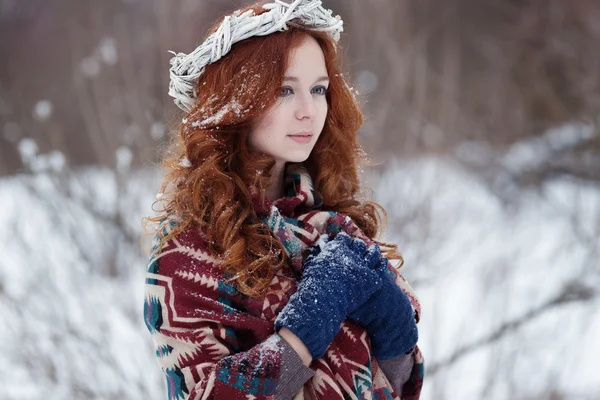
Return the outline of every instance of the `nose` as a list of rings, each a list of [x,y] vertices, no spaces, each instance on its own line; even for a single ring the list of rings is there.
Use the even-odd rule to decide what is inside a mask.
[[[304,94],[296,96],[297,101],[296,104],[296,109],[295,114],[297,119],[301,120],[306,118],[313,119],[316,113],[316,109],[315,100],[311,94]]]

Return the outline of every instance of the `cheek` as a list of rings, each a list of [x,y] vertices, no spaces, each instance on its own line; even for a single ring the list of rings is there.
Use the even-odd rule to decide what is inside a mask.
[[[280,122],[277,115],[278,114],[273,112],[266,115],[258,121],[256,122],[249,135],[248,139],[250,146],[257,150],[266,152],[267,153],[271,153],[272,148],[277,142],[277,134],[281,127],[285,125]]]
[[[318,107],[318,115],[319,123],[321,127],[324,126],[328,111],[328,105],[325,99]]]
[[[254,122],[249,136],[250,143],[257,143],[265,139],[263,138],[268,135],[269,130],[269,126],[272,125],[272,117],[270,114],[266,114]]]
[[[264,135],[274,136],[281,132],[281,128],[286,126],[288,120],[287,115],[288,111],[285,104],[278,103],[273,107],[258,121],[257,126],[257,130],[261,132],[263,136]]]
[[[256,126],[250,133],[248,140],[250,147],[254,149],[259,151],[263,151],[267,150],[266,145],[269,141],[269,135],[270,137],[269,131],[262,126]]]

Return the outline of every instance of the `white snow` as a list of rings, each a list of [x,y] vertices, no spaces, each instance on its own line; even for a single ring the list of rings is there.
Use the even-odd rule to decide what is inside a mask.
[[[211,125],[217,125],[222,124],[224,117],[228,115],[232,112],[238,117],[242,117],[241,116],[248,111],[243,109],[243,108],[237,100],[233,99],[218,110],[213,114],[200,121],[196,121],[192,122],[192,127],[198,127],[202,128],[207,127]],[[210,98],[207,103],[210,104],[211,102]]]
[[[187,168],[191,167],[191,163],[187,156],[184,156],[180,162],[180,165],[183,167]]]
[[[80,398],[166,398],[162,380],[142,318],[143,288],[145,257],[140,245],[140,218],[150,213],[151,193],[157,180],[156,173],[132,173],[125,187],[117,188],[114,171],[88,168],[70,176],[41,173],[35,176],[17,176],[0,180],[0,197],[2,204],[0,215],[3,256],[0,260],[0,354],[1,399]],[[118,276],[112,278],[107,272],[107,266],[114,263]],[[123,211],[121,222],[115,218],[118,207]]]
[[[519,171],[536,167],[552,158],[557,152],[567,150],[578,144],[594,138],[596,134],[595,129],[591,124],[578,124],[568,123],[549,130],[542,136],[519,142],[512,146],[502,158],[501,162],[503,166],[511,171]]]
[[[421,301],[420,345],[425,357],[427,375],[422,399],[464,399],[549,398],[550,389],[568,399],[597,398],[600,390],[597,372],[600,349],[599,265],[600,189],[596,184],[564,177],[546,182],[540,190],[522,189],[509,205],[500,200],[481,178],[448,159],[426,159],[390,162],[382,176],[367,175],[367,184],[389,213],[388,231],[383,239],[397,244],[406,261],[402,271],[417,291]],[[166,390],[142,316],[144,274],[147,260],[140,244],[141,216],[152,215],[151,207],[160,186],[159,171],[128,171],[124,184],[115,171],[100,168],[16,176],[0,179],[0,241],[3,251],[0,260],[0,370],[2,399],[87,398],[165,399]],[[577,299],[577,293],[592,295],[590,299],[575,300],[552,307],[547,305],[564,294]],[[22,157],[37,157],[35,141],[24,141],[20,147]],[[512,329],[511,324],[530,312],[532,316]],[[141,242],[149,249],[149,237]],[[510,329],[494,338],[507,325]]]
[[[387,239],[399,245],[406,262],[402,271],[414,285],[421,300],[423,312],[420,328],[420,344],[426,359],[426,371],[481,340],[485,340],[507,323],[518,320],[531,311],[535,316],[491,344],[477,347],[447,368],[443,368],[425,381],[424,399],[540,398],[552,384],[569,399],[572,393],[600,394],[600,381],[591,371],[597,370],[600,347],[593,338],[600,337],[600,312],[598,296],[590,300],[568,303],[538,313],[534,311],[560,296],[571,283],[593,291],[600,286],[600,265],[598,261],[600,216],[600,187],[596,184],[566,178],[556,179],[544,185],[541,192],[522,190],[516,205],[504,206],[478,178],[448,160],[424,159],[417,162],[393,163],[374,188],[375,196],[389,212],[390,226]]]
[[[42,121],[46,120],[52,116],[54,108],[52,103],[48,100],[40,100],[35,104],[33,112],[33,117],[37,120]]]
[[[19,142],[18,147],[22,160],[25,162],[35,157],[39,149],[34,139],[28,138],[24,138]]]
[[[63,154],[59,151],[54,150],[46,154],[38,154],[39,149],[37,143],[32,138],[23,138],[19,142],[17,147],[24,165],[32,172],[39,172],[50,171],[59,172],[66,166],[66,160]]]
[[[117,42],[114,38],[110,37],[102,38],[98,46],[99,57],[106,65],[112,66],[116,64],[118,60]]]
[[[116,167],[118,171],[122,172],[126,172],[130,167],[132,162],[133,156],[131,149],[127,146],[120,146],[116,151],[115,156],[116,154]]]

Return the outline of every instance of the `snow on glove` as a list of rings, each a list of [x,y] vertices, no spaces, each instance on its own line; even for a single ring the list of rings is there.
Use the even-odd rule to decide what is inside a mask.
[[[392,359],[409,351],[416,345],[418,338],[418,330],[410,300],[389,274],[387,258],[382,257],[380,261],[381,266],[377,269],[383,281],[381,287],[365,302],[347,316],[365,327],[371,339],[371,348],[373,356],[380,360]]]
[[[275,330],[286,327],[294,333],[305,344],[314,360],[321,357],[339,330],[348,313],[362,303],[382,285],[382,274],[373,268],[380,268],[381,253],[377,245],[367,248],[365,242],[359,239],[353,239],[343,231],[332,240],[326,241],[323,236],[320,241],[321,250],[313,249],[310,256],[306,259],[298,289],[292,296],[275,321]]]

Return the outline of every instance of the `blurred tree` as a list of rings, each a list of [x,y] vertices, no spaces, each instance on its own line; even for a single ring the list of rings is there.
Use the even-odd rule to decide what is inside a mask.
[[[540,135],[548,128],[567,122],[586,121],[596,128],[600,101],[600,55],[595,51],[600,35],[595,23],[600,17],[600,3],[592,0],[559,1],[465,0],[436,1],[378,0],[367,3],[356,0],[329,0],[324,3],[344,17],[347,29],[342,41],[367,119],[361,134],[367,149],[380,156],[397,155],[408,156],[426,152],[447,153],[466,141],[478,141],[502,150],[525,137]],[[71,165],[91,164],[116,165],[116,150],[125,145],[132,150],[134,166],[157,161],[156,145],[164,141],[165,126],[173,126],[179,115],[167,94],[169,49],[187,52],[199,43],[210,23],[221,14],[242,6],[245,1],[139,0],[116,0],[80,2],[72,0],[50,0],[41,5],[32,0],[17,2],[5,0],[0,5],[0,46],[5,62],[0,65],[0,121],[1,175],[13,172],[22,167],[14,149],[23,137],[34,138],[42,152],[59,149]],[[600,176],[598,163],[581,163],[583,153],[599,154],[598,134],[572,148],[558,170],[584,177]]]

